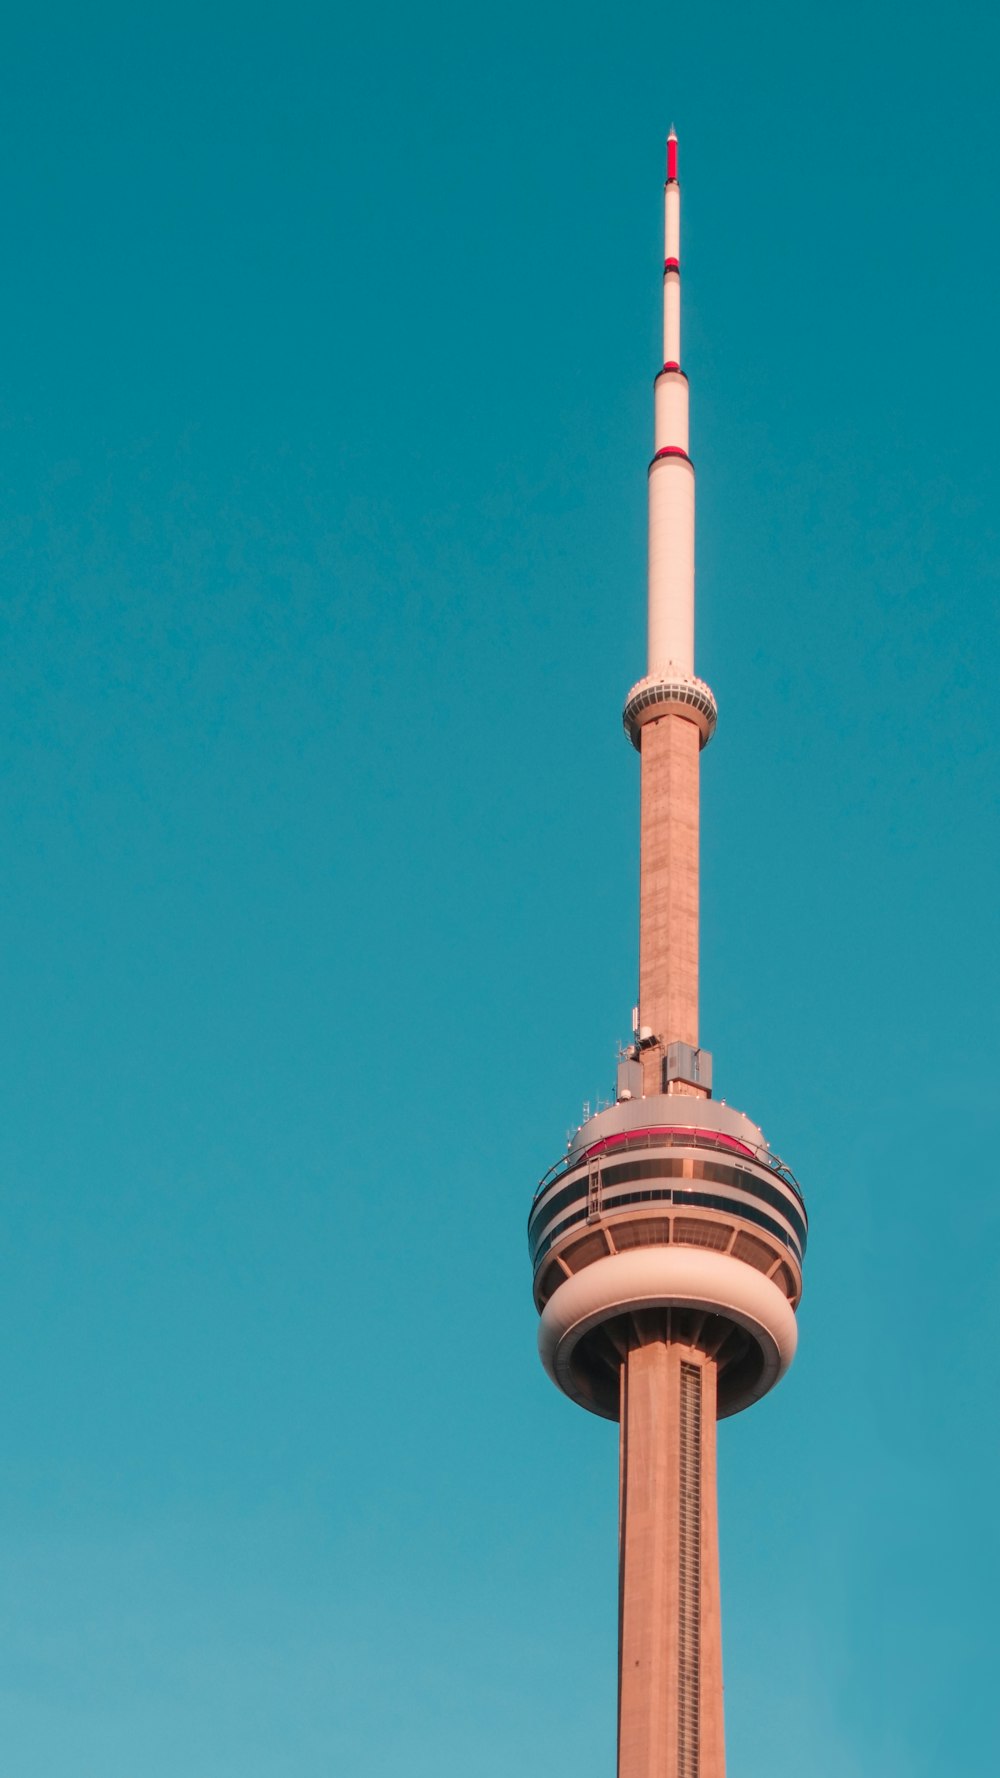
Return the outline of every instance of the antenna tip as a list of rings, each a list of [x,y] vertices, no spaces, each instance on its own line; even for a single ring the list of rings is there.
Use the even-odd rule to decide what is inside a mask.
[[[677,133],[674,125],[672,122],[668,134],[668,140],[677,140]]]

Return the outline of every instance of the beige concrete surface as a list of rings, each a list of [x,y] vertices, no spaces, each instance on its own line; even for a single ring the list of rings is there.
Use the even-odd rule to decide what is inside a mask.
[[[715,1363],[698,1349],[655,1338],[630,1350],[622,1365],[620,1563],[619,1726],[618,1778],[725,1778],[715,1455]],[[697,1423],[698,1438],[692,1447],[691,1430]]]
[[[695,723],[675,714],[644,724],[641,737],[640,931],[639,990],[639,1023],[655,1032],[663,1046],[675,1040],[698,1046],[699,840],[699,731]],[[662,1047],[643,1052],[643,1091],[646,1096],[661,1091]]]

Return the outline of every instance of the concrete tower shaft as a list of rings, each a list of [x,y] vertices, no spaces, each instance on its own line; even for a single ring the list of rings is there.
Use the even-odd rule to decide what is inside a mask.
[[[722,1777],[724,1766],[720,1590],[716,1498],[716,1365],[699,1346],[672,1339],[666,1315],[661,1334],[631,1348],[622,1369],[621,1420],[619,1770],[633,1778],[657,1778],[676,1771],[678,1778]]]
[[[694,672],[694,471],[689,454],[688,383],[681,366],[680,195],[676,133],[667,144],[663,307],[664,363],[655,380],[654,455],[649,468],[648,670],[625,700],[624,729],[641,756],[639,994],[634,1044],[619,1059],[617,1102],[586,1118],[535,1192],[528,1229],[542,1362],[557,1387],[591,1413],[620,1422],[619,1778],[725,1778],[716,1472],[716,1421],[754,1404],[778,1382],[794,1357],[808,1219],[798,1183],[749,1117],[711,1098],[711,1058],[699,1046],[699,755],[716,730],[714,694]]]

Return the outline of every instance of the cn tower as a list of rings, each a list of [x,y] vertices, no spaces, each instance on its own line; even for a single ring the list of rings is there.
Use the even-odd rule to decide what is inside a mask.
[[[725,1770],[715,1423],[758,1402],[783,1376],[794,1356],[807,1224],[801,1189],[750,1117],[712,1098],[712,1061],[699,1039],[699,756],[716,729],[716,698],[694,669],[695,471],[689,454],[688,381],[682,368],[680,222],[677,138],[672,129],[666,149],[663,365],[655,377],[654,451],[648,474],[648,669],[624,701],[624,730],[639,755],[641,786],[638,1004],[633,1015],[633,1041],[618,1060],[616,1101],[585,1120],[537,1189],[530,1213],[529,1236],[542,1363],[557,1386],[580,1406],[620,1425],[618,1778],[723,1778]]]

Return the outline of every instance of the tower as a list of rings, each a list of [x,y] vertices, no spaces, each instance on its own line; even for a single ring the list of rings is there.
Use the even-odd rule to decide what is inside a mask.
[[[618,1778],[724,1778],[724,1749],[716,1469],[716,1421],[752,1405],[776,1384],[794,1357],[807,1221],[800,1187],[748,1116],[712,1099],[712,1056],[698,1045],[699,762],[717,723],[715,696],[694,671],[694,470],[688,451],[688,383],[680,362],[680,193],[675,132],[670,130],[665,191],[664,363],[655,380],[654,454],[649,468],[648,671],[627,695],[623,726],[641,761],[639,988],[632,1045],[619,1059],[616,1102],[585,1121],[537,1188],[528,1223],[542,1362],[556,1385],[581,1407],[620,1423]]]

